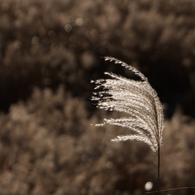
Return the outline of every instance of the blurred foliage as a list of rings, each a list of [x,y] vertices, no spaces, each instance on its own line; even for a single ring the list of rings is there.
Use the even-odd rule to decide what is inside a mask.
[[[175,108],[179,105],[183,113],[195,117],[195,25],[194,21],[195,13],[195,2],[191,0],[159,0],[155,1],[147,0],[117,0],[97,1],[87,0],[83,1],[73,0],[1,0],[0,5],[0,108],[2,112],[0,118],[0,168],[1,172],[0,181],[0,194],[117,194],[143,194],[143,186],[149,179],[155,183],[155,158],[146,147],[136,143],[113,144],[109,141],[119,130],[112,127],[97,129],[89,124],[97,122],[110,113],[96,111],[89,100],[93,86],[90,85],[90,80],[102,77],[105,70],[128,75],[128,73],[113,65],[104,64],[101,56],[110,55],[138,67],[143,73],[147,75],[152,85],[157,91],[166,107],[166,116],[173,119],[167,122],[163,158],[163,187],[176,187],[186,185],[193,185],[194,178],[192,174],[195,150],[193,145],[194,123],[183,119],[182,115],[175,114]],[[191,192],[183,191],[176,194],[190,194]],[[176,157],[178,162],[177,167],[175,161]]]
[[[63,83],[68,91],[75,95],[90,98],[88,81],[96,77],[107,68],[99,63],[103,63],[101,57],[106,55],[110,55],[118,58],[128,63],[139,67],[149,78],[152,84],[157,90],[163,102],[167,103],[170,108],[170,114],[171,116],[177,103],[182,104],[186,113],[195,115],[194,111],[195,106],[193,102],[195,85],[194,76],[195,46],[194,18],[195,3],[191,0],[179,0],[167,1],[159,0],[154,2],[148,0],[128,1],[124,0],[119,2],[110,0],[106,2],[102,0],[96,2],[89,0],[84,2],[76,0],[68,1],[61,0],[45,2],[38,0],[29,0],[24,2],[23,0],[8,0],[0,2],[0,47],[0,83],[1,99],[0,108],[4,110],[8,109],[10,104],[20,99],[24,99],[28,98],[34,86],[45,87],[56,89],[58,85]],[[190,105],[185,103],[190,101]]]
[[[61,86],[54,95],[50,89],[46,89],[42,91],[39,89],[34,90],[33,96],[26,104],[20,103],[11,107],[9,114],[0,116],[1,125],[0,138],[0,152],[1,158],[0,162],[1,166],[0,189],[0,194],[83,194],[123,194],[124,191],[132,193],[137,190],[141,193],[144,190],[140,188],[147,180],[146,176],[152,174],[147,169],[152,166],[148,155],[149,149],[141,148],[146,154],[141,155],[139,150],[141,149],[138,144],[131,145],[114,144],[110,142],[111,136],[114,136],[113,129],[99,130],[89,124],[98,122],[95,117],[87,118],[87,114],[82,101],[65,93]],[[129,146],[132,153],[129,156]],[[145,176],[141,175],[146,172]]]

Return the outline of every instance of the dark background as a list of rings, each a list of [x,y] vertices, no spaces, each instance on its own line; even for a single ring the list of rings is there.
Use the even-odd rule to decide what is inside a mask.
[[[129,72],[117,66],[104,61],[102,56],[112,56],[136,67],[147,76],[151,84],[156,90],[164,106],[166,119],[165,123],[164,144],[162,150],[162,189],[169,188],[195,185],[194,165],[195,159],[195,24],[195,0],[189,0],[95,0],[1,0],[0,5],[0,146],[0,194],[26,194],[109,195],[135,195],[144,194],[144,186],[146,182],[151,181],[156,189],[156,155],[144,144],[135,142],[113,143],[109,140],[118,134],[123,134],[125,130],[110,126],[102,128],[97,128],[92,125],[101,121],[105,117],[110,117],[111,113],[107,113],[96,109],[90,100],[94,86],[89,81],[103,77],[103,71],[111,71],[129,77]],[[170,194],[195,194],[195,190],[179,190]]]

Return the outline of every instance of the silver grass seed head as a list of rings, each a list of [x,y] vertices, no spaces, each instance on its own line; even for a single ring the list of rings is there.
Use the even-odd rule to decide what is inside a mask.
[[[112,78],[106,79],[99,79],[95,81],[91,81],[96,85],[92,98],[92,101],[95,101],[98,108],[111,111],[116,111],[126,113],[128,116],[128,118],[111,119],[104,119],[104,122],[100,124],[96,124],[96,126],[104,126],[105,124],[109,124],[127,128],[131,131],[129,135],[119,135],[111,141],[120,141],[135,140],[140,141],[146,143],[150,147],[152,151],[157,152],[159,148],[162,144],[162,140],[164,125],[164,118],[162,105],[156,92],[149,83],[147,78],[139,71],[135,68],[115,58],[111,57],[105,57],[105,61],[113,62],[122,66],[131,71],[140,78],[140,81],[137,81],[120,76],[110,73],[106,72],[105,74]]]

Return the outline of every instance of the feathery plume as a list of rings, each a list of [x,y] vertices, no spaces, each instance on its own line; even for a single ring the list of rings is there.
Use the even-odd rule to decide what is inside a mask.
[[[92,100],[97,102],[97,107],[106,110],[122,112],[126,113],[129,116],[117,119],[104,119],[104,122],[100,124],[96,124],[96,126],[102,126],[106,124],[116,125],[130,129],[131,133],[128,135],[119,135],[111,141],[118,141],[135,140],[143,142],[147,144],[154,152],[158,152],[160,147],[162,144],[162,135],[164,126],[163,125],[164,119],[162,106],[160,101],[155,90],[150,85],[147,78],[139,71],[135,68],[115,58],[111,57],[105,57],[105,61],[110,61],[120,65],[131,71],[141,79],[137,81],[120,76],[110,73],[106,72],[104,73],[110,77],[110,79],[100,79],[92,82],[94,82],[96,86],[94,90],[98,92],[93,92]]]

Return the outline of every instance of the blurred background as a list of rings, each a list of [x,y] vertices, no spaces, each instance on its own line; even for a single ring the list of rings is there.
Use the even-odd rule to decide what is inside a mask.
[[[164,106],[166,119],[162,152],[162,172],[161,185],[162,189],[185,186],[195,186],[194,164],[195,160],[195,19],[195,0],[189,0],[84,0],[0,0],[0,195],[24,195],[28,194],[37,195],[51,194],[60,195],[139,195],[144,194],[145,188],[149,190],[156,190],[157,160],[156,155],[144,144],[135,142],[113,143],[109,141],[116,135],[122,134],[126,131],[117,127],[109,126],[97,128],[92,125],[101,121],[105,117],[117,117],[119,113],[110,113],[96,109],[90,100],[94,86],[89,81],[103,77],[103,71],[109,71],[129,77],[129,73],[118,66],[104,61],[102,56],[112,56],[136,67],[147,76],[151,84],[157,91]],[[195,194],[195,190],[187,189],[169,193],[169,194],[190,195]]]

